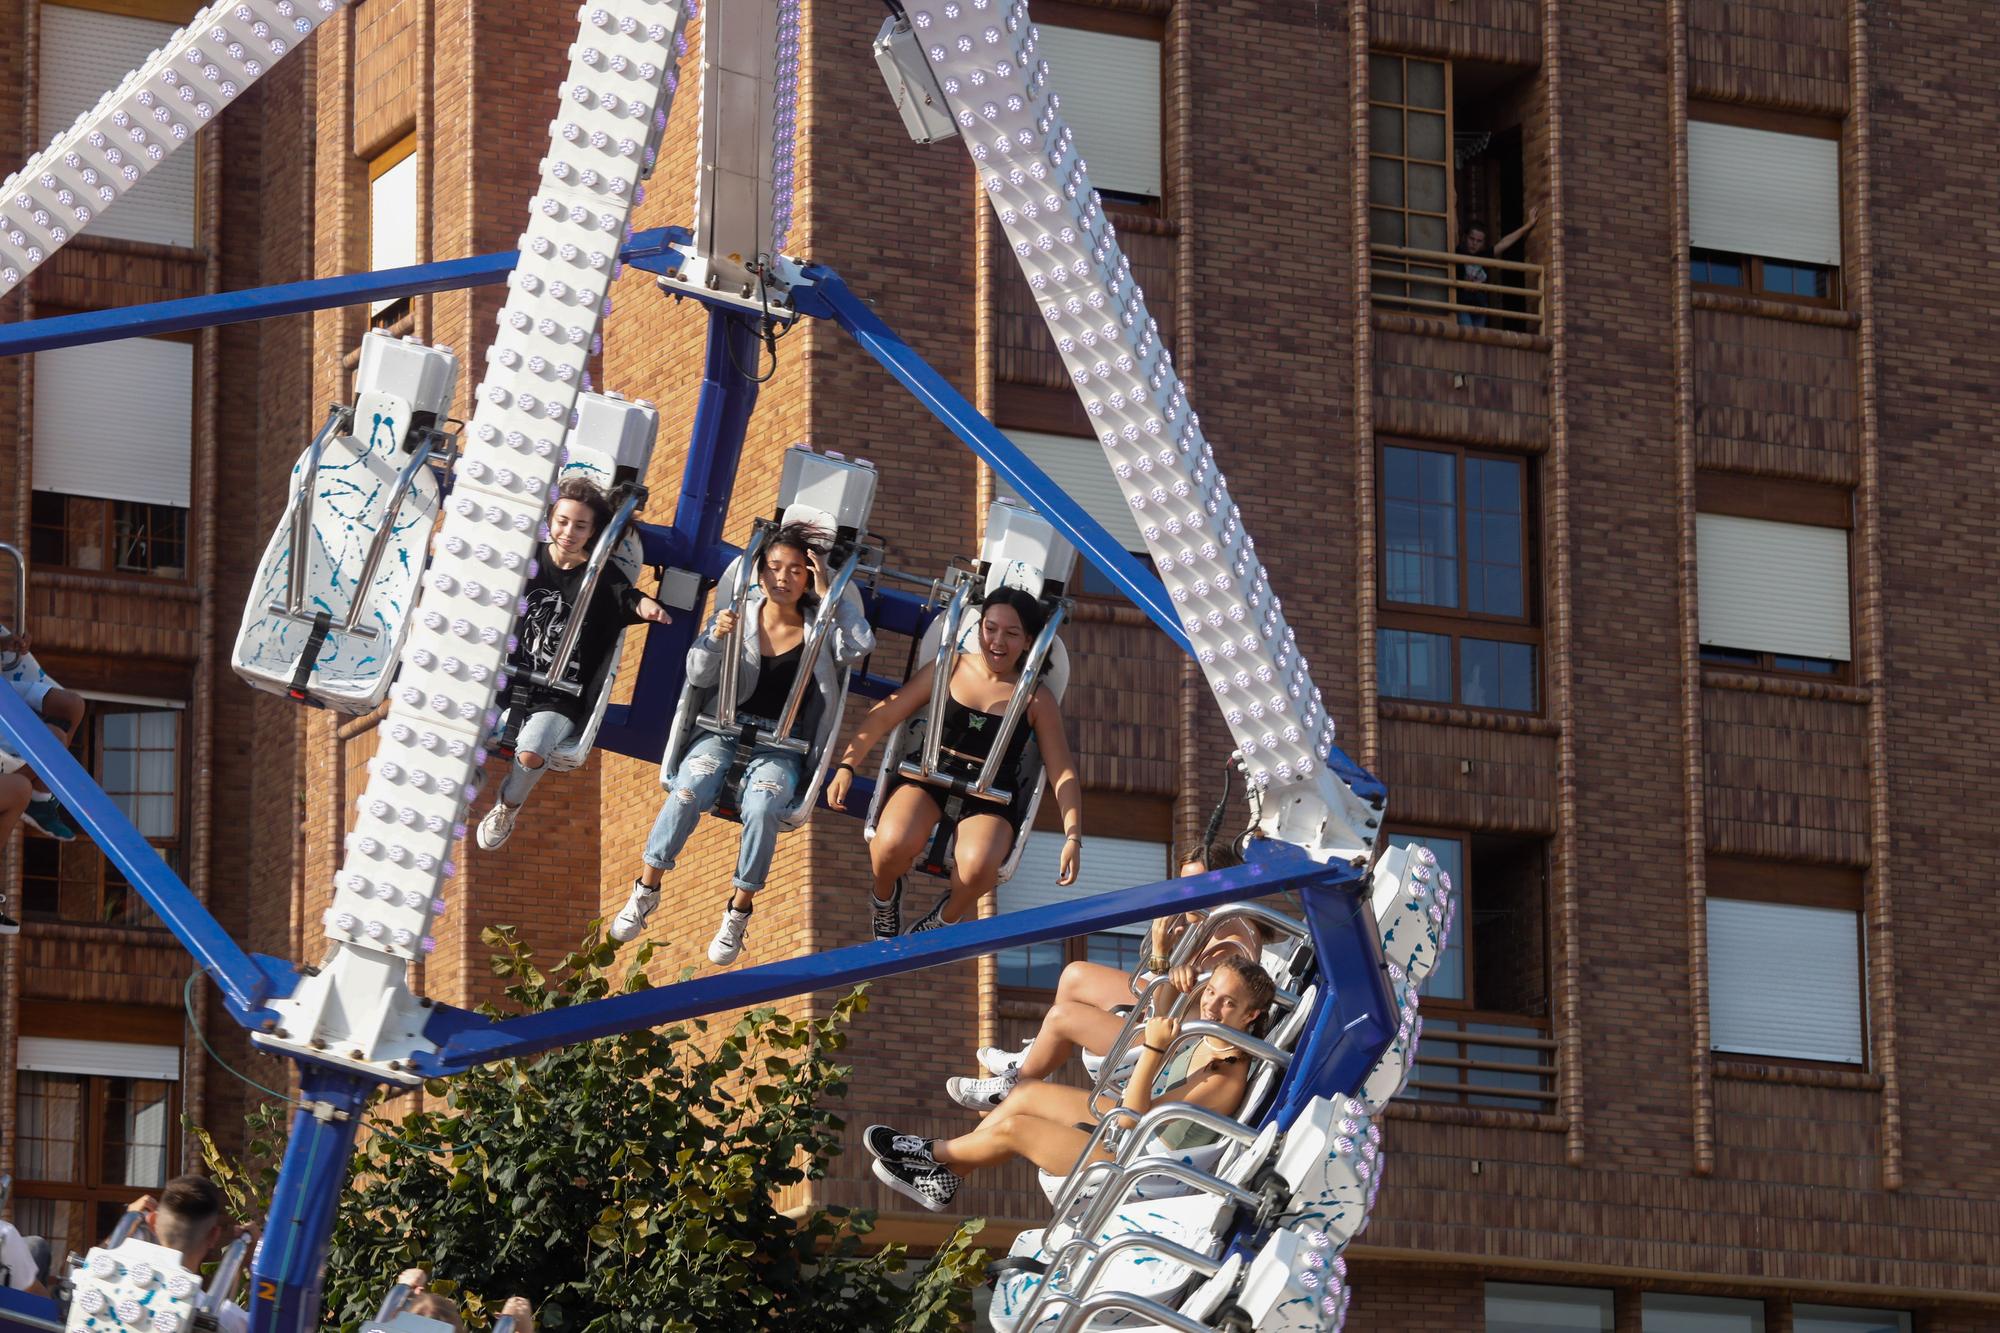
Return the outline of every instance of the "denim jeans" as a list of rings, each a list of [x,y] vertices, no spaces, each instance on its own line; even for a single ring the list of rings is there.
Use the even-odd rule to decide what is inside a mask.
[[[516,757],[501,788],[499,801],[517,809],[523,805],[547,769],[546,760],[550,752],[568,742],[575,728],[567,717],[551,709],[532,713],[521,727],[516,737]],[[544,758],[544,766],[531,768],[521,763],[519,756],[528,753],[538,754]]]
[[[742,831],[733,887],[752,894],[763,886],[774,854],[778,820],[790,805],[802,773],[803,756],[775,747],[757,746],[744,770],[738,810]],[[644,862],[655,869],[669,870],[703,813],[712,808],[723,787],[734,751],[734,740],[711,733],[693,743],[675,774],[645,847]]]

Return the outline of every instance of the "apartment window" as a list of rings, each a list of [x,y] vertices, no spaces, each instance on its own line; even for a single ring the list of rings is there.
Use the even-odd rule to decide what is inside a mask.
[[[1425,1026],[1412,1086],[1419,1099],[1462,1105],[1542,1112],[1552,1107],[1554,1046],[1548,1032],[1548,932],[1546,906],[1546,852],[1541,840],[1442,832],[1391,830],[1390,841],[1427,846],[1452,880],[1457,900],[1456,922],[1444,952],[1421,990]]]
[[[182,579],[186,576],[192,457],[194,350],[192,342],[169,338],[142,338],[39,353],[34,356],[32,559],[46,566]]]
[[[1858,1067],[1866,1063],[1866,1021],[1863,993],[1864,952],[1861,914],[1861,875],[1855,871],[1718,858],[1709,862],[1707,907],[1711,1047],[1717,1053]]]
[[[41,21],[37,112],[40,139],[45,142],[72,125],[78,116],[94,108],[108,90],[117,87],[129,72],[143,66],[175,33],[176,23],[109,12],[110,5],[83,8],[44,3],[40,9]],[[198,150],[186,146],[154,166],[133,190],[92,219],[88,235],[183,247],[196,245]]]
[[[1825,1306],[1795,1305],[1793,1309],[1793,1333],[1912,1333],[1912,1317],[1910,1312]]]
[[[1611,1333],[1614,1328],[1614,1300],[1612,1291],[1601,1289],[1489,1282],[1484,1287],[1485,1333]]]
[[[1156,26],[1143,19],[1127,24],[1114,11],[1092,10],[1079,6],[1051,5],[1051,12],[1038,23],[1040,57],[1049,63],[1053,85],[1061,90],[1062,112],[1075,134],[1093,185],[1110,202],[1152,202],[1163,196],[1161,48]]]
[[[1533,624],[1527,460],[1449,447],[1387,444],[1382,449],[1382,544],[1378,668],[1382,696],[1513,712],[1538,711],[1540,630]]]
[[[1450,252],[1453,238],[1451,79],[1447,62],[1377,52],[1370,57],[1370,135],[1369,196],[1371,241],[1378,249],[1374,264],[1374,294],[1419,309],[1451,305],[1451,264],[1415,261],[1398,250],[1437,253]],[[1427,284],[1384,274],[1404,274],[1437,280]]]
[[[180,1049],[176,1046],[23,1035],[19,1043],[14,1149],[13,1221],[23,1233],[47,1236],[54,1252],[85,1251],[107,1234],[133,1198],[157,1190],[178,1171]],[[94,1027],[86,1013],[71,1013],[71,1030]]]
[[[410,266],[420,262],[417,251],[418,165],[413,134],[369,163],[369,267],[371,271]],[[370,306],[370,322],[373,327],[387,327],[409,312],[412,301],[408,296],[377,301]]]
[[[1102,525],[1123,548],[1146,559],[1147,549],[1131,507],[1101,445],[1095,438],[1049,434],[1022,430],[1008,430],[1007,436],[1092,518]],[[996,476],[996,493],[1003,498],[1014,499],[1032,508],[1032,504]]]
[[[1833,306],[1840,303],[1840,176],[1837,126],[1780,117],[1792,132],[1702,117],[1689,123],[1691,275],[1696,286],[1743,292],[1765,298]],[[1715,108],[1709,115],[1730,114]]]
[[[1765,1323],[1763,1304],[1757,1301],[1649,1292],[1642,1296],[1642,1333],[1764,1333]]]
[[[1074,885],[1059,886],[1060,822],[1051,815],[1038,816],[1038,830],[1027,842],[1014,875],[998,891],[997,910],[1002,914],[1160,881],[1173,875],[1167,838],[1170,809],[1165,802],[1093,793],[1086,801],[1094,820],[1139,836],[1089,836],[1085,845],[1080,874]],[[1071,939],[1000,950],[996,955],[1000,987],[1008,989],[1053,990],[1066,963],[1082,959],[1131,970],[1140,962],[1149,923],[1144,921]],[[1045,793],[1042,810],[1048,812],[1054,806],[1053,796]]]
[[[183,865],[183,708],[169,703],[138,703],[93,696],[85,723],[71,747],[78,759],[172,868]],[[161,923],[112,861],[88,838],[65,844],[41,837],[23,840],[23,905],[28,914],[36,918],[155,927]]]
[[[1704,473],[1698,480],[1697,551],[1699,636],[1703,661],[1736,669],[1845,679],[1851,659],[1849,532],[1850,498],[1843,489]]]

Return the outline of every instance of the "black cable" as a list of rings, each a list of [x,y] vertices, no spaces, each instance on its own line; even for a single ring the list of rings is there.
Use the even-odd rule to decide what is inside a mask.
[[[1208,849],[1212,846],[1222,824],[1230,797],[1233,773],[1235,767],[1233,763],[1225,762],[1224,785],[1222,793],[1205,826],[1200,844],[1205,856]]]

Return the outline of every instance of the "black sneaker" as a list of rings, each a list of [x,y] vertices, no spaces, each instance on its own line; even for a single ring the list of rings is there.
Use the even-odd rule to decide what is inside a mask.
[[[963,1179],[945,1166],[878,1160],[873,1167],[874,1176],[885,1185],[933,1212],[942,1212],[951,1205]]]
[[[18,935],[20,931],[20,925],[18,921],[4,910],[0,908],[0,936],[9,936]]]
[[[887,901],[874,898],[871,892],[870,900],[873,911],[873,936],[876,941],[896,938],[901,932],[901,906],[904,885],[903,880],[898,878],[893,896]]]
[[[948,893],[937,901],[931,909],[910,928],[908,933],[912,935],[960,923],[955,922],[949,923],[944,921],[942,914],[949,901],[950,895]]]
[[[26,807],[23,816],[23,822],[32,830],[59,842],[73,842],[78,836],[77,830],[70,824],[60,803],[52,796],[31,799]]]
[[[887,1125],[877,1124],[865,1128],[863,1137],[864,1144],[871,1155],[879,1160],[921,1165],[936,1165],[930,1150],[930,1141],[916,1135],[899,1133]]]

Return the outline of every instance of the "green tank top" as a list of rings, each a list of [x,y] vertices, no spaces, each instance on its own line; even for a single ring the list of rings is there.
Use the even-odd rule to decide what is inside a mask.
[[[1211,1145],[1219,1141],[1220,1137],[1213,1129],[1187,1121],[1176,1121],[1159,1132],[1154,1139],[1157,1150],[1166,1153],[1175,1153]],[[1168,1061],[1154,1078],[1152,1090],[1153,1103],[1157,1104],[1168,1091],[1186,1080],[1194,1058],[1203,1043],[1193,1042],[1185,1046]]]

